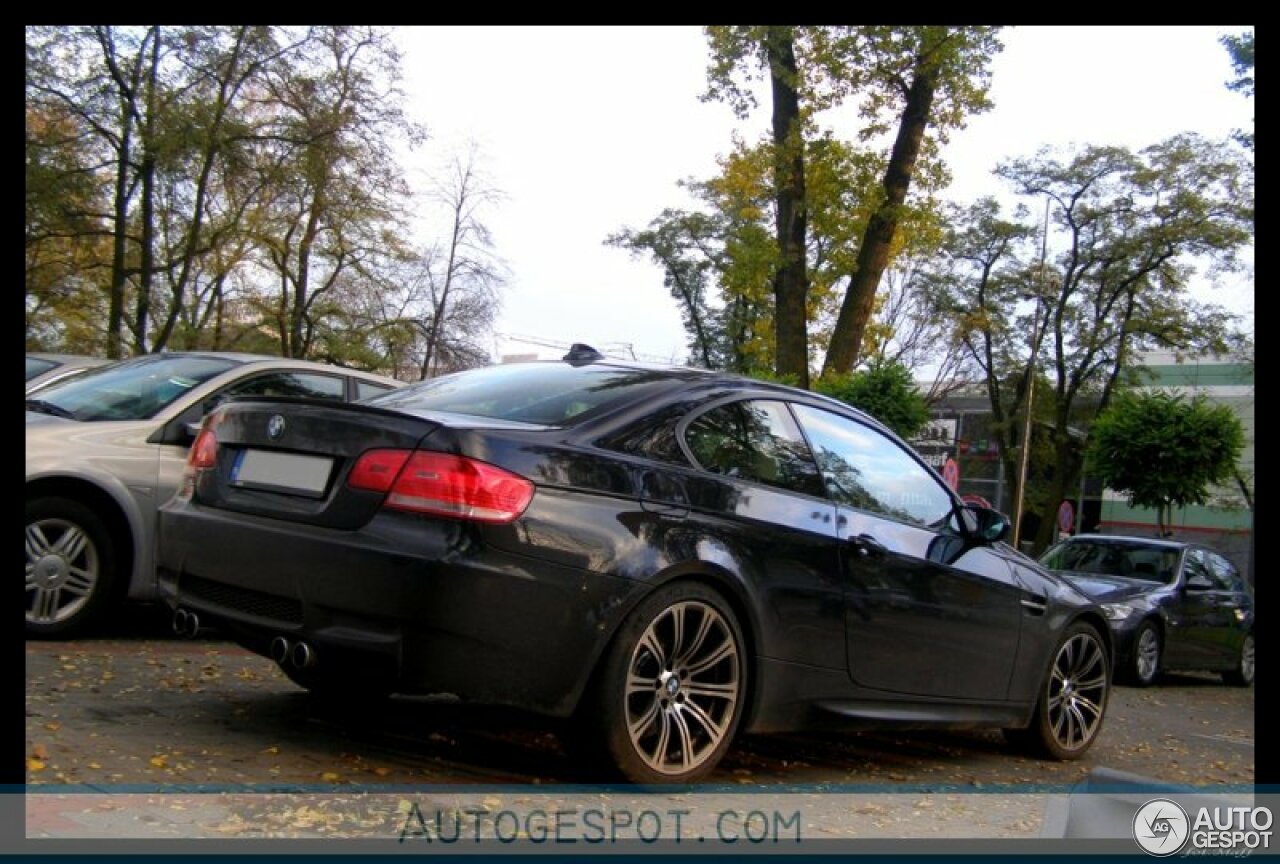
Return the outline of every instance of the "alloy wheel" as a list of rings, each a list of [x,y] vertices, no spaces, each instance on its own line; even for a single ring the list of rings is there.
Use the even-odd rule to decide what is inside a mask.
[[[662,775],[687,775],[707,761],[731,732],[741,694],[742,674],[741,649],[732,627],[715,607],[700,600],[684,600],[668,606],[651,621],[632,650],[624,690],[626,726],[634,751],[650,769]]]
[[[39,624],[58,624],[74,618],[81,613],[92,598],[100,577],[100,562],[97,548],[83,527],[65,518],[52,517],[29,522],[26,527],[26,566],[27,622]]]
[[[1101,723],[1107,694],[1107,660],[1101,644],[1091,632],[1083,631],[1074,634],[1062,644],[1054,661],[1048,684],[1047,714],[1050,730],[1057,744],[1066,751],[1082,750],[1091,742]]]

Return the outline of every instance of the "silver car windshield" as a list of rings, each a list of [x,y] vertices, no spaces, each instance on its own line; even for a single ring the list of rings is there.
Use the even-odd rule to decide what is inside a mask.
[[[151,418],[193,388],[239,364],[236,360],[203,356],[162,354],[145,356],[93,370],[53,385],[27,400],[27,409],[83,421],[139,420]]]

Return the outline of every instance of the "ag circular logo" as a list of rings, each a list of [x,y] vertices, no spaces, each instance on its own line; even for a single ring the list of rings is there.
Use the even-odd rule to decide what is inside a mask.
[[[273,440],[277,440],[283,435],[285,428],[285,420],[281,415],[277,414],[272,416],[269,420],[267,428],[268,436]]]
[[[1145,852],[1158,857],[1170,856],[1180,851],[1187,842],[1190,826],[1187,814],[1179,804],[1166,799],[1154,799],[1143,805],[1135,815],[1132,828],[1135,841]]]

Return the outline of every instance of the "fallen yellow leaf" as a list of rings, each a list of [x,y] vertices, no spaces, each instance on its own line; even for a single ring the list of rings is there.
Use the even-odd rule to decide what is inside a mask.
[[[37,772],[45,769],[45,763],[33,758],[29,758],[27,761],[27,769],[32,772]]]
[[[166,757],[162,755],[152,757],[149,761],[153,767],[161,768],[166,767]]]
[[[328,782],[336,782],[341,779],[340,775],[336,773],[332,772],[324,772],[322,775],[322,779]]]
[[[32,754],[36,759],[41,760],[47,759],[47,751],[43,744],[36,744],[32,750]]]

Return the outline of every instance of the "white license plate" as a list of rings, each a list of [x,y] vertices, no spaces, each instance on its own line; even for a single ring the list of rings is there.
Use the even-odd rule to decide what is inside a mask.
[[[328,458],[271,451],[246,449],[241,452],[232,470],[231,485],[274,489],[318,496],[324,493],[332,468],[332,460]]]

